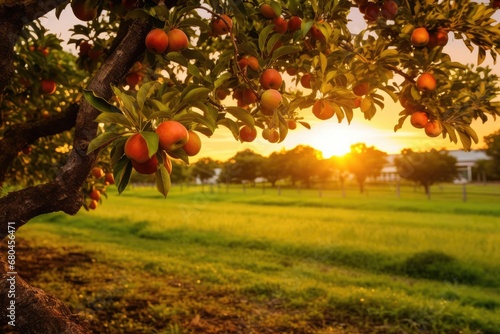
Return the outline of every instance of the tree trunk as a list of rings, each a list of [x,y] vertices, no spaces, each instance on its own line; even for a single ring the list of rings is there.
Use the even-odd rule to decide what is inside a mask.
[[[8,265],[0,255],[0,292],[0,307],[2,311],[2,326],[6,322],[11,326],[23,334],[86,334],[91,332],[88,328],[88,324],[74,314],[60,301],[51,295],[40,289],[31,286],[24,281],[21,277],[16,274],[11,272]]]
[[[430,185],[426,183],[424,185],[423,183],[425,193],[427,197],[427,199],[429,199],[430,201],[431,196],[430,189]]]

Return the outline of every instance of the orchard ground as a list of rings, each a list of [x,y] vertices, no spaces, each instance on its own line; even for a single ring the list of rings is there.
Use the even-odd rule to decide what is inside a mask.
[[[17,232],[17,271],[32,284],[52,293],[89,319],[95,333],[500,333],[500,184],[467,185],[467,201],[463,202],[462,185],[432,186],[432,200],[427,200],[421,188],[402,186],[398,198],[395,186],[372,186],[361,196],[354,185],[346,189],[345,198],[339,189],[290,189],[212,186],[173,187],[166,201],[154,188],[138,187],[128,189],[119,197],[111,186],[102,206],[91,212],[82,211],[74,218],[59,213],[38,217]]]

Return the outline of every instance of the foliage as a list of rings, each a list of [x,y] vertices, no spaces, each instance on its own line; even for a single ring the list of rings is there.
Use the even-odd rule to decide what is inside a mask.
[[[34,21],[26,25],[15,49],[14,64],[16,68],[16,73],[11,83],[3,93],[0,105],[0,140],[4,137],[11,127],[42,120],[65,112],[72,104],[76,103],[82,98],[80,86],[86,82],[85,73],[76,67],[77,58],[69,53],[62,51],[61,45],[62,41],[43,27],[39,21]],[[73,134],[66,132],[46,137],[42,137],[32,145],[24,147],[12,164],[6,176],[9,184],[24,187],[40,183],[52,179],[58,174],[58,170],[65,162],[68,154],[73,148]],[[57,84],[55,92],[49,95],[42,92],[42,83],[44,79],[54,80]]]
[[[346,169],[355,176],[360,188],[360,192],[364,193],[364,185],[367,177],[374,177],[379,176],[382,169],[386,163],[386,159],[387,153],[383,152],[372,147],[368,147],[363,143],[358,143],[351,146],[351,152],[344,157]]]
[[[271,182],[271,186],[272,184],[273,188],[278,180],[283,179],[287,176],[287,171],[285,170],[286,162],[286,151],[281,151],[279,152],[273,152],[262,162],[261,171],[261,176],[265,178],[267,181]]]
[[[422,152],[416,152],[409,149],[405,149],[401,152],[401,156],[395,159],[395,164],[401,177],[421,184],[424,188],[425,192],[429,195],[429,187],[434,184],[440,182],[451,182],[457,174],[456,158],[450,155],[447,151],[431,149],[430,151]]]
[[[500,179],[500,130],[485,136],[484,141],[486,145],[485,153],[492,159],[484,161],[484,166],[483,170],[493,179]]]
[[[247,181],[254,185],[255,185],[255,179],[261,175],[262,175],[262,165],[265,158],[261,155],[249,149],[237,152],[235,156],[229,159],[229,164],[223,170],[224,173],[220,176],[220,180],[233,180],[238,182]]]
[[[287,174],[294,185],[298,180],[302,182],[309,188],[311,185],[312,178],[316,175],[315,171],[322,167],[318,162],[321,157],[321,152],[309,146],[303,145],[299,145],[285,153],[285,157],[286,161],[285,166]]]
[[[215,170],[220,164],[216,161],[208,157],[202,158],[192,165],[191,174],[192,177],[200,179],[201,182],[204,183],[216,175],[216,171]]]

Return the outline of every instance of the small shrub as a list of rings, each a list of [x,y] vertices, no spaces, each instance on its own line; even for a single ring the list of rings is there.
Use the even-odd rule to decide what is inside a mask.
[[[402,264],[401,269],[403,273],[411,277],[454,282],[465,284],[476,284],[478,280],[478,274],[458,261],[453,257],[444,253],[430,250],[430,251],[421,252],[417,253],[410,257]]]

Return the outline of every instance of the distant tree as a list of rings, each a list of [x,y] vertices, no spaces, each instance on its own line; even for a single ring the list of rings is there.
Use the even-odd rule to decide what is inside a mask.
[[[216,169],[220,164],[219,162],[207,157],[200,159],[194,163],[191,171],[191,175],[195,178],[198,178],[204,185],[210,178],[214,177],[216,173]]]
[[[228,185],[233,182],[236,182],[236,179],[234,177],[238,171],[239,167],[236,165],[236,161],[232,158],[222,163],[220,167],[221,168],[220,172],[218,176],[218,182],[227,184]]]
[[[473,176],[477,181],[481,181],[486,182],[486,180],[500,180],[500,174],[498,170],[497,162],[491,159],[481,159],[476,161],[472,169]]]
[[[334,165],[332,164],[330,159],[318,159],[317,163],[313,166],[313,170],[314,175],[313,179],[314,179],[322,184],[326,182],[331,178],[334,173]]]
[[[172,164],[173,166],[171,175],[170,175],[172,183],[180,183],[187,182],[193,179],[193,177],[192,173],[193,167],[189,167],[184,163],[177,160],[172,160]]]
[[[426,194],[430,198],[430,186],[439,182],[451,182],[457,175],[457,166],[456,168],[457,159],[449,154],[449,152],[445,150],[438,150],[434,149],[424,152],[416,152],[410,149],[403,149],[400,156],[395,159],[395,164],[397,168],[398,172],[401,177],[418,183],[423,186]]]
[[[315,176],[316,166],[318,165],[318,161],[322,158],[321,152],[309,146],[303,145],[299,145],[285,153],[286,164],[284,166],[286,174],[290,179],[293,185],[295,185],[297,181],[303,182],[307,188],[311,188],[311,179]]]
[[[367,178],[379,176],[383,166],[387,163],[386,158],[388,154],[375,148],[376,147],[368,147],[363,143],[358,143],[351,146],[351,152],[347,154],[344,158],[347,170],[354,175],[358,183],[361,194],[364,192],[365,183]]]
[[[491,179],[500,179],[500,130],[498,130],[491,134],[484,137],[484,141],[486,145],[485,153],[492,159],[484,162],[484,168],[487,176]]]
[[[225,168],[225,172],[231,172],[230,178],[239,181],[249,181],[255,187],[255,179],[260,176],[261,166],[265,158],[261,155],[247,148],[246,150],[238,152],[230,161],[233,166],[231,170]]]
[[[264,159],[261,166],[261,176],[267,179],[271,183],[272,187],[275,187],[277,181],[286,177],[286,172],[284,168],[286,161],[286,151],[281,151],[279,152],[274,152],[270,154],[270,156]]]

